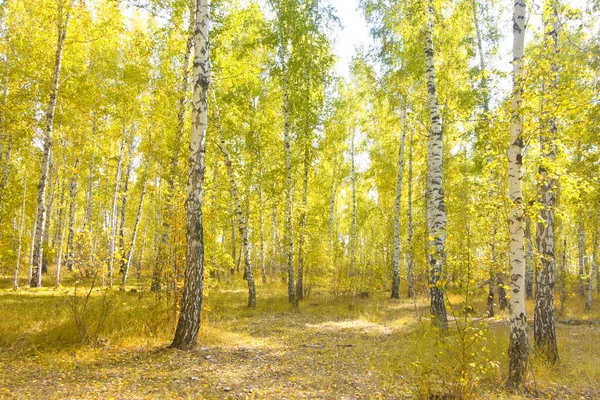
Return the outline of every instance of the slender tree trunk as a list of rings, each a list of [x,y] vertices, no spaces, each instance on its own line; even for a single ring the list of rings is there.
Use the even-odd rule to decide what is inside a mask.
[[[36,214],[34,214],[33,224],[31,234],[30,252],[29,257],[28,279],[27,282],[30,283],[32,279],[33,273],[33,264],[34,250],[35,236],[35,232],[37,217],[37,211],[36,209]]]
[[[41,287],[42,283],[43,243],[44,230],[47,211],[45,205],[48,173],[51,155],[54,117],[58,94],[63,51],[68,25],[70,18],[70,13],[74,0],[69,0],[68,8],[64,10],[64,0],[58,0],[59,12],[58,35],[54,69],[50,97],[46,114],[46,124],[43,137],[42,156],[37,197],[34,247],[33,250],[33,264],[32,276],[30,282],[30,287]]]
[[[93,218],[93,190],[94,180],[95,158],[95,152],[96,150],[94,145],[92,152],[90,164],[89,179],[89,184],[87,193],[86,198],[86,205],[82,229],[82,232],[85,232],[88,222],[91,222]],[[96,124],[96,117],[94,117],[92,136],[95,140]]]
[[[76,196],[78,184],[78,175],[79,157],[75,162],[74,174],[70,180],[69,189],[69,220],[68,227],[67,250],[67,267],[69,271],[73,271],[74,267],[74,232],[75,216]]]
[[[109,286],[111,289],[113,285],[113,281],[116,247],[117,225],[117,200],[120,188],[122,168],[125,143],[125,126],[124,124],[121,142],[119,150],[113,195],[112,200],[110,219],[110,227],[111,225],[110,233],[109,256],[109,269],[108,274]]]
[[[556,340],[554,310],[554,293],[556,274],[555,239],[554,235],[555,219],[554,213],[555,207],[555,183],[552,174],[548,172],[548,166],[552,166],[555,162],[556,157],[554,140],[555,140],[557,128],[555,116],[549,116],[549,133],[542,132],[540,139],[541,152],[544,160],[539,169],[540,180],[538,184],[541,207],[536,232],[537,246],[540,253],[541,268],[538,273],[535,298],[534,319],[534,335],[536,351],[544,356],[547,361],[551,363],[557,362],[559,357]],[[550,34],[552,41],[552,53],[554,58],[558,50],[558,13],[556,5],[552,2],[552,24],[544,20],[545,30],[551,29]],[[552,73],[551,92],[554,93],[557,88],[558,68],[554,59],[551,67]]]
[[[262,282],[266,284],[267,280],[265,262],[265,243],[264,220],[264,209],[263,192],[262,188],[263,180],[262,150],[260,143],[260,134],[257,133],[258,158],[259,170],[259,178],[260,180],[258,184],[259,212],[260,238],[260,261],[262,278]]]
[[[298,301],[303,300],[304,294],[304,253],[306,230],[306,225],[308,201],[308,184],[310,161],[310,143],[306,143],[304,153],[303,189],[302,200],[302,209],[300,217],[299,228],[298,259],[298,274],[296,286],[296,296]]]
[[[42,255],[42,273],[44,274],[48,272],[49,254],[47,253],[51,252],[49,236],[50,238],[50,223],[52,218],[52,214],[56,189],[57,176],[55,163],[51,154],[48,178],[48,192],[46,208],[46,216],[43,234]]]
[[[400,230],[401,208],[402,198],[402,191],[404,164],[404,146],[406,134],[406,106],[403,106],[401,121],[402,125],[402,131],[400,141],[397,170],[397,175],[396,192],[394,212],[394,231],[393,244],[394,248],[393,259],[393,268],[392,291],[391,298],[396,299],[400,299],[400,255],[401,251]]]
[[[329,206],[328,234],[328,238],[329,244],[331,247],[333,236],[333,229],[335,218],[335,203],[337,192],[337,183],[339,170],[341,169],[341,163],[344,157],[340,157],[338,162],[336,156],[336,160],[333,167],[331,190]]]
[[[579,232],[578,235],[578,263],[579,269],[578,273],[579,277],[579,290],[578,292],[580,297],[585,297],[585,267],[586,259],[585,255],[586,245],[586,241],[584,220],[582,217],[579,222],[578,227]]]
[[[240,236],[242,243],[242,252],[244,259],[244,275],[248,285],[248,308],[256,308],[256,292],[252,266],[248,227],[246,223],[246,219],[243,214],[240,196],[231,158],[227,149],[227,146],[220,121],[216,97],[213,89],[214,102],[215,106],[215,114],[220,136],[220,149],[223,154],[230,182],[231,193],[234,201]]]
[[[349,275],[353,277],[356,273],[355,269],[356,257],[357,228],[357,208],[356,185],[355,153],[355,130],[353,130],[351,140],[351,180],[352,202],[352,217],[351,226],[350,249],[350,262]]]
[[[141,278],[141,274],[144,254],[146,249],[147,236],[148,224],[148,215],[146,215],[144,224],[144,228],[142,237],[142,241],[140,249],[140,253],[136,267],[136,276],[138,280],[138,282]]]
[[[297,300],[295,291],[294,256],[294,240],[293,217],[293,189],[292,166],[291,141],[289,117],[289,92],[288,88],[287,57],[287,42],[283,30],[282,15],[278,16],[280,27],[280,38],[279,55],[282,68],[283,104],[284,130],[283,128],[286,178],[285,184],[286,192],[285,224],[286,228],[286,236],[285,234],[288,281],[288,298],[290,303],[297,306]]]
[[[192,130],[190,149],[187,196],[186,203],[186,265],[184,285],[179,318],[174,338],[171,347],[182,349],[193,348],[196,344],[200,324],[203,296],[204,266],[204,245],[202,215],[202,201],[205,166],[205,141],[208,118],[208,86],[210,77],[209,36],[210,9],[208,0],[196,0],[194,39],[193,87]]]
[[[133,229],[132,236],[124,268],[122,279],[122,286],[124,290],[125,288],[129,271],[131,265],[139,224],[141,220],[143,207],[144,198],[146,193],[146,188],[148,172],[148,165],[146,165],[146,170],[144,174],[144,177],[137,214]]]
[[[588,284],[588,289],[585,306],[585,311],[588,312],[592,310],[592,304],[594,288],[597,272],[598,274],[598,266],[599,250],[598,250],[600,238],[600,206],[599,204],[596,231],[593,247],[593,258],[589,281]]]
[[[413,298],[415,294],[414,258],[413,253],[413,224],[412,201],[412,196],[413,188],[412,190],[413,170],[413,132],[411,128],[409,140],[408,174],[408,187],[407,200],[408,204],[407,221],[407,274],[408,298]]]
[[[280,261],[281,251],[281,245],[279,239],[278,229],[277,214],[277,204],[274,200],[272,211],[271,222],[271,236],[272,240],[271,251],[271,262],[270,260],[271,267],[271,271],[274,272],[277,268]]]
[[[134,143],[135,137],[132,129],[130,142],[129,145],[128,162],[126,170],[122,195],[122,201],[120,213],[119,239],[120,273],[123,274],[127,263],[127,259],[125,255],[124,230],[126,217],[129,183],[131,174],[133,167],[133,160],[135,149]]]
[[[525,243],[527,247],[525,255],[525,279],[526,297],[530,299],[533,298],[533,242],[532,242],[530,217],[527,215],[525,218],[526,225],[525,230]]]
[[[64,240],[65,228],[61,223],[58,228],[60,232],[59,235],[60,235],[58,243],[58,253],[56,266],[55,279],[55,286],[57,289],[60,285],[61,277],[61,273],[63,254],[63,246]]]
[[[524,74],[523,70],[524,54],[526,4],[524,0],[518,0],[514,3],[513,26],[513,74],[512,113],[510,127],[510,146],[508,154],[509,167],[508,176],[509,197],[512,204],[509,220],[511,274],[510,285],[510,321],[509,370],[508,385],[512,388],[520,388],[524,383],[527,371],[528,351],[527,320],[525,306],[525,265],[523,219],[522,168],[523,146],[523,136],[522,97]]]
[[[230,199],[229,206],[231,229],[231,248],[232,264],[231,273],[239,272],[239,262],[236,269],[237,252],[236,239],[236,231],[235,216],[234,205],[233,192],[230,186]]]
[[[445,255],[446,223],[446,209],[442,181],[442,149],[443,139],[435,79],[433,34],[434,18],[434,9],[433,0],[429,0],[428,7],[428,20],[425,32],[425,47],[426,75],[428,95],[428,104],[430,120],[430,127],[428,149],[428,185],[427,214],[429,243],[428,258],[430,269],[430,292],[431,302],[430,309],[435,325],[446,330],[448,326],[445,303],[443,283],[442,279],[444,271]]]
[[[24,228],[25,210],[27,191],[27,183],[25,178],[24,180],[24,186],[23,199],[21,213],[21,218],[19,230],[19,237],[17,255],[15,271],[13,283],[13,287],[16,291],[19,286],[19,275],[21,256],[22,244],[22,240]]]

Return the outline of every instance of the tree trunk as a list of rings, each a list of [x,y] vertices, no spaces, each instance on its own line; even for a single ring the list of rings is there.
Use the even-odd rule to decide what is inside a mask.
[[[412,202],[413,161],[413,130],[411,129],[409,140],[408,176],[408,187],[407,200],[408,204],[407,217],[407,276],[408,298],[414,297],[415,293],[414,259],[413,252],[413,225]]]
[[[124,124],[121,142],[119,150],[115,180],[110,217],[110,223],[111,227],[110,232],[109,257],[109,272],[108,270],[109,287],[112,288],[113,284],[114,267],[116,247],[117,223],[117,200],[121,181],[121,177],[125,142],[125,126]]]
[[[60,285],[63,254],[63,248],[65,228],[61,222],[58,227],[59,231],[58,250],[59,252],[57,258],[55,277],[55,286],[57,289]]]
[[[525,218],[526,227],[525,225],[525,243],[527,247],[525,255],[525,283],[526,295],[529,299],[533,298],[533,242],[532,242],[530,218],[528,214]]]
[[[95,146],[93,147],[90,164],[89,178],[89,182],[88,191],[86,197],[86,205],[82,229],[82,232],[85,232],[88,222],[92,221],[93,217],[93,189],[94,179],[95,157]],[[92,133],[93,138],[95,139],[96,123],[96,119],[94,116],[94,125]]]
[[[287,66],[287,42],[283,30],[282,16],[278,15],[280,27],[280,38],[279,55],[282,68],[283,104],[284,130],[283,128],[286,178],[285,184],[286,190],[286,204],[285,215],[286,237],[285,236],[288,277],[288,298],[290,303],[297,306],[297,300],[295,291],[294,256],[294,241],[293,218],[293,189],[292,166],[291,141],[289,117],[289,96]]]
[[[78,184],[78,174],[79,158],[75,161],[74,174],[70,180],[69,189],[69,220],[68,227],[67,250],[67,267],[69,271],[73,271],[74,267],[74,234],[75,212],[75,208],[76,196]]]
[[[554,310],[554,293],[556,269],[554,228],[555,224],[554,210],[555,206],[555,183],[552,174],[548,170],[548,166],[552,167],[556,160],[555,145],[554,143],[557,129],[555,116],[549,116],[549,133],[542,132],[540,136],[540,145],[543,161],[539,168],[540,179],[538,185],[541,206],[536,233],[537,247],[540,254],[541,268],[538,273],[535,298],[534,319],[534,336],[536,349],[548,362],[553,363],[557,362],[559,357],[556,340]],[[552,3],[552,22],[550,26],[548,21],[544,21],[546,31],[551,26],[550,34],[552,41],[552,57],[555,58],[558,48],[558,12],[555,4]],[[551,94],[556,92],[558,81],[558,68],[554,58],[551,68],[552,72],[551,81]]]
[[[205,166],[205,141],[208,118],[208,86],[210,77],[209,44],[209,35],[210,10],[208,0],[196,0],[195,14],[193,80],[192,125],[186,206],[186,267],[183,293],[181,303],[181,309],[175,335],[171,347],[181,349],[187,349],[195,346],[200,325],[203,295],[204,267],[204,245],[202,215],[202,201]]]
[[[127,259],[125,255],[124,230],[126,217],[129,183],[133,165],[133,160],[135,149],[134,143],[135,137],[132,129],[130,142],[129,145],[128,161],[126,171],[122,196],[122,201],[120,213],[119,240],[120,273],[123,274],[127,263]]]
[[[594,237],[593,254],[593,258],[589,281],[588,285],[588,289],[585,306],[585,311],[590,312],[592,308],[592,304],[594,288],[597,272],[598,274],[598,263],[599,253],[598,249],[599,245],[600,229],[600,205],[598,209],[598,214],[595,238]]]
[[[304,160],[303,184],[302,205],[302,211],[300,216],[299,229],[298,260],[298,273],[296,288],[296,296],[298,301],[303,300],[304,294],[304,285],[303,281],[304,275],[304,253],[306,230],[306,224],[307,214],[306,214],[308,203],[308,182],[310,162],[310,143],[305,143]],[[310,140],[307,137],[306,141]]]
[[[351,140],[351,180],[352,202],[352,214],[350,244],[350,263],[349,274],[352,278],[356,273],[355,269],[356,257],[357,226],[357,208],[356,185],[355,155],[355,130],[353,130]]]
[[[35,236],[35,232],[37,217],[37,209],[34,215],[33,224],[31,232],[31,237],[30,250],[29,259],[28,278],[27,282],[30,283],[32,279],[33,273],[33,263]]]
[[[525,294],[523,289],[525,285],[525,266],[523,218],[522,171],[523,143],[522,133],[523,129],[522,104],[524,49],[526,4],[524,0],[518,0],[514,3],[513,24],[513,74],[512,113],[510,125],[510,146],[508,154],[509,167],[508,176],[509,197],[512,204],[509,219],[511,278],[510,283],[510,343],[508,352],[509,358],[509,370],[508,385],[513,388],[520,388],[525,380],[527,370],[528,354],[527,320],[525,306]]]
[[[394,212],[394,231],[393,244],[394,248],[393,259],[393,273],[391,298],[396,299],[400,299],[400,245],[401,247],[400,234],[401,204],[402,202],[402,185],[404,166],[404,147],[406,132],[406,106],[403,106],[401,119],[402,127],[401,126],[402,131],[400,141],[397,170],[397,177],[396,192]]]
[[[127,256],[126,261],[123,272],[122,281],[122,286],[124,290],[125,288],[127,279],[132,260],[138,228],[142,215],[143,205],[144,199],[146,192],[146,188],[148,172],[148,165],[146,165],[146,170],[144,176],[143,184],[136,218],[133,229],[132,236]]]
[[[220,121],[216,97],[213,89],[214,102],[215,106],[215,115],[218,126],[218,130],[220,135],[220,150],[222,151],[230,182],[231,193],[235,204],[235,208],[240,236],[242,242],[244,262],[244,275],[248,285],[248,308],[256,308],[256,292],[251,259],[250,243],[249,241],[248,228],[246,224],[246,219],[243,214],[241,201],[236,180],[231,158],[227,149],[227,146]]]
[[[337,192],[337,177],[338,173],[341,168],[341,163],[344,157],[340,157],[339,164],[337,161],[337,156],[335,162],[334,162],[332,178],[331,190],[329,206],[328,234],[328,240],[331,247],[333,237],[332,239],[333,230],[335,215],[335,203]]]
[[[442,181],[442,149],[443,139],[435,79],[433,34],[434,18],[434,7],[433,0],[429,0],[428,9],[428,20],[425,32],[425,47],[426,75],[428,95],[428,104],[430,120],[430,127],[428,147],[428,182],[427,215],[429,243],[428,256],[430,268],[430,290],[431,302],[430,309],[435,325],[443,329],[447,329],[448,325],[446,312],[443,283],[442,279],[444,271],[445,255],[446,223],[446,209]]]
[[[67,10],[63,10],[64,0],[58,0],[59,11],[58,32],[57,45],[51,90],[46,115],[46,124],[43,137],[42,156],[37,196],[35,230],[32,263],[32,276],[30,282],[30,287],[41,287],[42,283],[42,274],[43,250],[42,246],[46,215],[45,199],[46,195],[48,173],[52,146],[53,126],[55,111],[58,95],[63,51],[68,25],[70,18],[70,13],[74,0],[69,0],[69,4]]]
[[[27,192],[27,183],[24,178],[24,189],[22,207],[21,214],[21,218],[19,230],[19,237],[17,255],[15,271],[13,283],[13,287],[16,291],[19,286],[19,274],[21,257],[22,243],[22,239],[24,228],[26,198]]]
[[[262,150],[260,143],[260,135],[258,132],[257,135],[258,157],[259,171],[258,196],[259,200],[259,214],[260,236],[260,260],[262,279],[262,283],[267,283],[267,279],[265,263],[265,243],[264,220],[264,206],[262,186],[263,180]]]
[[[48,178],[48,186],[49,192],[46,207],[46,216],[44,228],[42,250],[43,251],[42,258],[42,273],[48,273],[49,253],[51,251],[49,238],[51,220],[56,189],[56,180],[55,163],[51,155],[50,160],[50,164]]]

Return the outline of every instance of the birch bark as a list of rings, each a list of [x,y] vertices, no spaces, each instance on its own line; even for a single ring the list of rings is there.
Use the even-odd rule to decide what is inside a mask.
[[[430,129],[428,145],[428,181],[427,214],[429,243],[428,258],[430,269],[430,294],[431,300],[430,311],[434,319],[434,324],[443,329],[448,327],[444,295],[444,285],[442,280],[445,260],[446,216],[446,209],[444,197],[442,177],[442,148],[443,140],[435,77],[433,32],[434,22],[434,7],[433,0],[429,0],[427,15],[428,19],[425,31],[425,50],[426,74],[430,123]]]
[[[53,127],[55,111],[58,95],[63,52],[70,16],[71,9],[75,0],[70,0],[65,10],[65,0],[57,0],[59,13],[58,18],[58,32],[57,45],[50,97],[47,108],[46,115],[46,123],[43,137],[42,156],[36,206],[36,215],[34,241],[32,263],[32,276],[30,282],[30,287],[41,287],[42,283],[42,273],[43,251],[42,244],[47,210],[45,204],[48,174],[52,145]]]
[[[400,259],[401,255],[400,228],[402,193],[403,176],[404,166],[404,152],[406,132],[406,106],[403,106],[401,119],[402,131],[400,141],[397,170],[396,193],[394,211],[394,231],[393,244],[394,248],[393,259],[393,266],[392,289],[391,298],[396,299],[400,299]]]
[[[556,160],[555,142],[557,127],[555,115],[542,115],[543,120],[548,120],[548,132],[542,131],[540,138],[540,145],[542,156],[542,163],[539,168],[539,178],[538,189],[541,206],[536,232],[537,245],[540,253],[541,267],[537,275],[537,284],[535,296],[534,321],[534,336],[536,351],[544,357],[548,362],[553,363],[558,361],[558,350],[556,341],[554,293],[556,273],[555,240],[554,230],[555,226],[555,181],[552,175],[551,169]],[[546,34],[550,37],[552,49],[551,54],[552,59],[549,91],[552,97],[556,93],[558,82],[558,67],[556,63],[556,57],[558,50],[558,11],[554,1],[548,0],[544,6],[551,9],[543,13],[549,16],[550,21],[544,20]],[[550,112],[547,106],[544,113]]]
[[[209,0],[196,0],[195,14],[193,80],[192,131],[190,149],[186,211],[186,267],[183,293],[181,303],[181,309],[177,327],[171,347],[182,349],[195,347],[200,326],[203,297],[204,265],[204,245],[202,215],[203,189],[205,166],[205,142],[208,117],[208,87],[210,76],[209,37],[210,11]]]
[[[508,153],[508,186],[509,196],[512,206],[509,217],[510,250],[509,251],[511,267],[510,292],[510,342],[508,351],[509,359],[509,370],[508,385],[513,388],[520,388],[525,380],[527,370],[528,352],[527,320],[525,306],[525,267],[523,219],[522,170],[523,148],[523,137],[522,96],[524,75],[523,70],[525,45],[526,11],[526,4],[524,0],[518,0],[514,2],[513,19],[513,82],[510,130],[510,145]]]

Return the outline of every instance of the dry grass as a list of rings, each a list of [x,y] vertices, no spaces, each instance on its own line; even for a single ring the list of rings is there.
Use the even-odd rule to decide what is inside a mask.
[[[443,337],[429,327],[426,299],[391,301],[382,292],[368,299],[315,297],[303,302],[298,310],[291,310],[281,286],[258,287],[258,309],[247,310],[243,284],[209,287],[199,347],[196,351],[182,352],[166,349],[174,327],[174,299],[149,293],[113,290],[104,297],[101,291],[93,291],[86,313],[90,324],[101,314],[103,302],[110,304],[110,311],[94,342],[83,346],[69,303],[74,289],[24,289],[17,292],[9,290],[7,278],[0,293],[0,359],[2,396],[9,398],[292,398],[330,399],[379,398],[455,398],[461,386],[468,397],[485,399],[524,398],[598,399],[600,395],[600,325],[573,326],[558,324],[561,363],[550,367],[532,357],[527,393],[509,395],[502,389],[506,371],[507,327],[504,316],[491,320],[465,319],[457,312],[457,324]],[[463,376],[458,365],[460,341],[456,326],[463,329],[465,324],[481,337],[469,349],[469,371]],[[575,311],[584,308],[579,298],[570,298],[561,319],[600,319],[598,312],[586,315]],[[450,296],[455,310],[461,310],[460,297]],[[475,302],[475,310],[484,312],[483,297]],[[469,380],[461,385],[461,375]]]

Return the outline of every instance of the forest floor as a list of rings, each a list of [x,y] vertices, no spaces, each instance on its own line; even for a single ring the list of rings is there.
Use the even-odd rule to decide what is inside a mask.
[[[49,288],[11,290],[8,278],[2,280],[0,292],[0,398],[64,399],[69,398],[135,399],[142,398],[199,398],[336,399],[471,398],[492,399],[515,398],[600,399],[600,326],[593,324],[570,325],[558,323],[557,330],[562,361],[550,367],[532,355],[526,392],[511,395],[503,390],[506,371],[508,338],[506,315],[490,319],[452,317],[450,333],[443,335],[429,327],[426,296],[411,300],[390,301],[385,293],[373,294],[368,298],[312,296],[293,311],[287,303],[283,286],[258,287],[258,309],[249,311],[245,306],[246,292],[240,284],[217,285],[208,289],[198,349],[184,352],[167,348],[175,325],[174,299],[164,294],[157,296],[139,288],[125,292],[115,289],[105,295],[95,288],[87,302],[82,289],[75,298],[72,288],[57,290]],[[564,313],[559,320],[600,320],[600,313]],[[572,297],[564,309],[584,309],[580,299]],[[451,295],[450,300],[460,310],[460,298]],[[484,304],[474,303],[475,310],[483,312]]]

